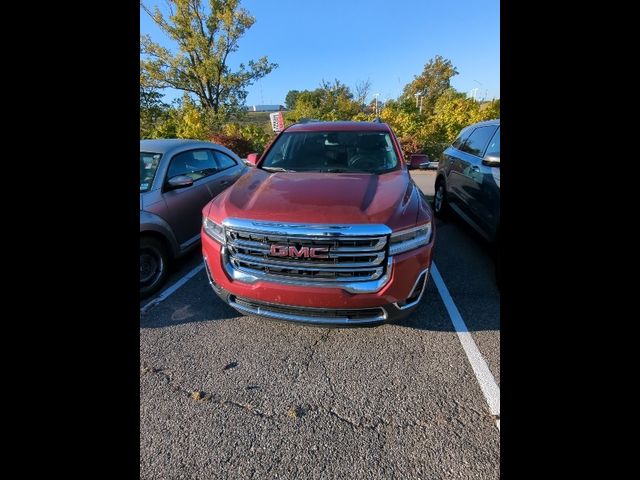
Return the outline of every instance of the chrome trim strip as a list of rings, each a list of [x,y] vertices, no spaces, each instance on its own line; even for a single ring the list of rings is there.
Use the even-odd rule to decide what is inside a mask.
[[[274,235],[280,235],[286,237],[299,236],[336,237],[371,236],[382,236],[389,235],[393,232],[387,225],[380,224],[298,224],[251,220],[236,218],[227,218],[222,223],[225,227],[258,233],[264,233]]]
[[[228,249],[224,246],[221,250],[223,265],[227,274],[232,280],[250,284],[260,281],[277,284],[283,284],[297,286],[328,288],[339,288],[354,294],[373,293],[377,292],[385,286],[391,278],[393,261],[393,257],[388,257],[386,271],[384,275],[376,280],[333,282],[309,281],[302,278],[291,279],[286,277],[280,277],[268,276],[262,273],[258,274],[248,273],[233,266],[229,260]]]
[[[366,252],[376,252],[382,250],[385,246],[387,242],[385,236],[377,239],[378,240],[376,244],[372,246],[342,247],[333,247],[329,246],[331,253]],[[226,243],[235,247],[260,250],[269,253],[269,244],[265,243],[247,240],[233,239],[227,238]],[[306,236],[304,240],[330,240],[330,238],[324,237],[312,237]],[[376,240],[376,237],[358,238],[351,237],[347,240]],[[277,243],[276,239],[268,241],[271,243]],[[289,237],[284,237],[285,241],[293,236]],[[234,230],[225,230],[229,232]],[[249,233],[256,233],[254,232],[246,232]]]
[[[420,273],[417,278],[411,291],[411,292],[407,298],[411,297],[414,291],[422,276],[426,275],[425,281],[424,281],[422,289],[418,298],[413,302],[403,306],[400,306],[396,301],[393,305],[400,310],[404,310],[413,307],[419,303],[425,291],[428,279],[428,273],[429,269],[427,268]]]
[[[238,304],[230,297],[228,301],[230,306],[243,313],[256,315],[281,320],[323,324],[345,324],[354,325],[366,323],[381,322],[385,321],[388,317],[387,311],[383,307],[379,307],[382,311],[384,315],[367,318],[360,318],[356,320],[351,320],[346,317],[315,317],[274,312],[262,307],[253,308]],[[290,307],[288,304],[282,306]],[[303,309],[303,307],[293,307]],[[321,309],[312,309],[316,311]]]
[[[266,275],[263,271],[254,269],[253,268],[236,264],[235,256],[231,263],[237,270],[240,270],[256,276],[265,275],[265,279],[269,278],[273,279],[277,283],[284,283],[279,281],[279,279],[301,280],[310,281],[306,279],[314,278],[314,277],[290,275],[279,273],[276,275]],[[356,278],[359,278],[361,282],[366,281],[375,280],[381,276],[383,268],[379,267],[377,268],[364,268],[347,270],[345,273],[356,271],[360,271],[365,272],[370,271],[374,272],[365,277],[355,277],[353,279],[345,281],[355,281]],[[291,270],[297,270],[313,272],[339,272],[338,269],[292,267],[289,266],[285,267],[281,267]],[[346,278],[324,278],[324,277],[314,282],[330,282],[334,283],[339,282],[344,282]],[[243,261],[239,263],[253,263],[257,265],[263,265],[258,262],[249,262]],[[269,264],[263,264],[266,266]]]
[[[267,266],[280,266],[293,269],[299,268],[305,270],[330,271],[338,271],[342,269],[351,269],[348,271],[359,271],[376,270],[378,265],[382,263],[385,256],[384,252],[379,253],[358,255],[358,256],[377,257],[373,262],[346,262],[338,263],[316,262],[311,262],[299,260],[284,260],[280,257],[269,257],[265,258],[233,252],[233,259],[248,263],[254,263]],[[303,267],[316,267],[311,269]],[[329,256],[329,258],[338,258]]]

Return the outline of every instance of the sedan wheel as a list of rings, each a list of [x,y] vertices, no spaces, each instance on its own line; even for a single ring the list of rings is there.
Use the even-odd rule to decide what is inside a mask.
[[[140,296],[146,296],[152,294],[160,288],[166,277],[168,257],[165,248],[160,242],[153,238],[143,238],[140,242]]]

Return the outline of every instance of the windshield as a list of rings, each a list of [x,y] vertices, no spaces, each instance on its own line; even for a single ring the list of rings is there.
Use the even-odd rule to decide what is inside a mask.
[[[269,171],[311,171],[341,173],[348,172],[382,173],[395,169],[399,163],[389,133],[385,132],[357,131],[340,131],[338,132],[285,132],[279,137],[260,164],[260,168]]]
[[[156,153],[140,152],[140,192],[145,192],[150,189],[162,154]]]

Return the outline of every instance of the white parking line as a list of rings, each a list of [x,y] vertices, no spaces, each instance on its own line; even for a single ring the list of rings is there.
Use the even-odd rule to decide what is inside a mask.
[[[488,405],[491,414],[498,417],[496,423],[499,431],[500,429],[500,390],[486,362],[477,347],[450,294],[434,262],[431,267],[431,274],[440,295],[445,305],[463,348],[471,365]]]
[[[172,285],[166,289],[157,297],[150,301],[146,304],[140,309],[140,313],[145,313],[148,309],[157,304],[163,301],[181,287],[198,273],[204,269],[204,263],[201,263]]]

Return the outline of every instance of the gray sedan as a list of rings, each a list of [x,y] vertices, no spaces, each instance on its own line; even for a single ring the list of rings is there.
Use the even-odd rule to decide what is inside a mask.
[[[169,263],[174,259],[181,256],[199,244],[202,210],[209,201],[235,182],[248,168],[237,155],[225,147],[212,143],[193,140],[161,139],[161,140],[140,140],[140,295],[146,296],[158,290],[165,280]]]

